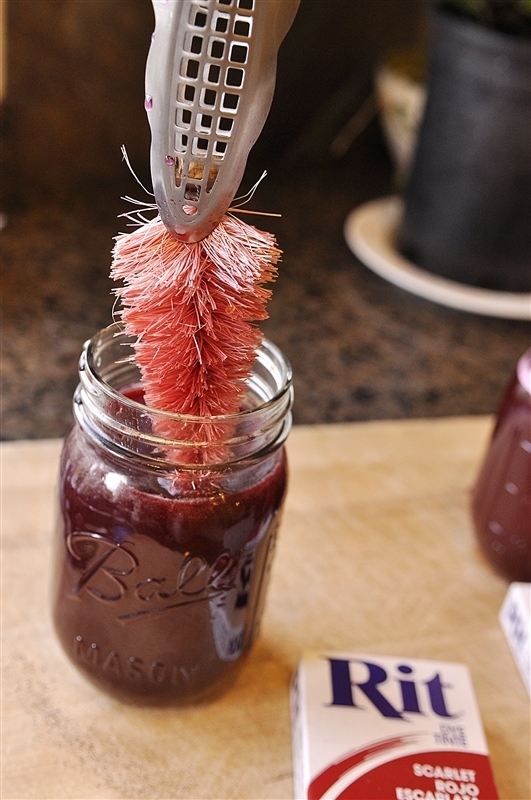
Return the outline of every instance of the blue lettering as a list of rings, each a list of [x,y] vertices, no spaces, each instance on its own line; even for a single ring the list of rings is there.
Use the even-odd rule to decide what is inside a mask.
[[[401,690],[403,708],[403,712],[416,713],[422,713],[420,708],[419,703],[416,685],[414,681],[401,679],[399,683]],[[403,674],[410,674],[413,672],[412,668],[407,665],[400,665],[396,669]]]
[[[443,684],[439,675],[437,674],[431,680],[426,682],[430,698],[431,706],[433,710],[438,716],[445,717],[453,717],[457,715],[451,713],[447,710],[443,692],[443,688],[448,688],[450,684]]]
[[[360,689],[384,717],[402,718],[402,714],[393,707],[377,687],[387,680],[387,673],[381,666],[361,661],[367,669],[369,675],[368,680],[362,683],[356,683],[352,681],[350,671],[350,662],[345,660],[329,658],[331,673],[333,697],[331,705],[345,705],[359,708],[354,699],[354,687]]]
[[[389,718],[404,719],[405,714],[423,714],[421,707],[417,682],[400,678],[391,678],[383,667],[377,664],[356,659],[351,661],[338,658],[327,658],[330,668],[332,699],[330,705],[342,706],[363,709],[358,700],[360,691],[383,716]],[[452,686],[444,683],[437,673],[433,678],[419,685],[426,687],[429,701],[432,710],[437,716],[449,718],[456,716],[448,710],[444,691]],[[395,707],[382,691],[383,686],[388,680],[397,682],[400,690],[402,708]],[[364,680],[353,680],[350,663],[362,664],[366,671]],[[402,664],[397,667],[397,671],[403,675],[412,674],[413,670],[407,665]]]

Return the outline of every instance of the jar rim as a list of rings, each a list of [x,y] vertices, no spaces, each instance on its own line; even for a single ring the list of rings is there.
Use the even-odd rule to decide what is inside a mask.
[[[184,421],[192,423],[213,424],[232,423],[254,413],[258,410],[264,410],[278,402],[290,389],[293,373],[290,362],[278,347],[268,337],[263,337],[259,346],[255,352],[259,353],[263,351],[273,354],[278,363],[283,363],[285,372],[281,387],[270,397],[258,406],[243,409],[235,413],[204,416],[187,414],[156,409],[129,397],[115,388],[99,372],[98,366],[94,362],[94,350],[104,336],[116,339],[120,337],[128,339],[128,343],[133,345],[134,337],[128,335],[120,323],[116,322],[102,329],[85,342],[81,359],[85,358],[85,364],[91,368],[101,387],[110,398],[131,406],[144,413],[180,422]],[[132,363],[132,356],[123,360],[124,364]]]
[[[239,413],[205,416],[189,415],[155,409],[125,394],[126,387],[141,386],[141,374],[134,358],[134,337],[128,335],[120,324],[115,323],[98,332],[85,342],[79,364],[80,381],[74,397],[74,414],[78,422],[92,438],[122,454],[129,454],[161,464],[173,463],[199,465],[240,462],[277,449],[285,441],[292,424],[291,410],[293,402],[292,369],[281,350],[265,337],[257,349],[251,372],[244,383],[247,388],[242,409]],[[124,357],[120,349],[123,344],[131,348],[131,354]]]

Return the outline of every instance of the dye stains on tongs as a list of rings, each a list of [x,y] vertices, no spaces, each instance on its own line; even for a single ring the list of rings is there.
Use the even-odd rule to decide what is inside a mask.
[[[146,107],[152,135],[151,170],[155,197],[163,223],[173,235],[183,241],[196,242],[211,233],[229,207],[238,189],[250,151],[262,128],[269,111],[274,91],[278,50],[297,12],[299,0],[153,0],[156,23],[146,69]]]

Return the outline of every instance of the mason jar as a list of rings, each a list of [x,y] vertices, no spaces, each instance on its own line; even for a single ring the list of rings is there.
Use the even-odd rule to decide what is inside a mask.
[[[487,450],[474,486],[471,500],[473,521],[479,546],[494,569],[509,581],[529,582],[531,578],[531,348],[519,360],[501,399]]]
[[[65,651],[75,666],[97,686],[125,701],[144,703],[185,703],[210,697],[225,688],[234,676],[258,633],[287,485],[287,465],[284,444],[291,428],[292,369],[280,350],[267,339],[259,346],[239,414],[203,418],[157,411],[144,405],[139,372],[134,361],[133,341],[117,326],[110,326],[85,343],[79,365],[79,383],[73,400],[75,422],[63,445],[58,483],[54,565],[53,613],[56,632]]]

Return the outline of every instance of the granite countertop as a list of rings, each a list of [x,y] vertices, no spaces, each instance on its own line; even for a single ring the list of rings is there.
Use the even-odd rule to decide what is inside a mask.
[[[393,193],[392,169],[376,122],[370,125],[342,161],[289,159],[274,165],[253,199],[252,208],[283,214],[280,219],[251,217],[253,224],[274,231],[284,254],[263,332],[283,349],[293,365],[296,397],[295,423],[331,423],[349,421],[494,413],[501,393],[518,359],[530,344],[530,328],[526,322],[485,317],[455,310],[411,295],[379,278],[353,256],[343,238],[343,223],[351,210],[366,201]],[[86,192],[73,203],[61,205],[49,197],[9,213],[7,225],[2,235],[3,297],[2,346],[2,439],[62,437],[71,423],[71,398],[77,379],[77,361],[84,340],[112,321],[112,285],[108,276],[113,235],[124,228],[117,216],[125,207],[118,199],[122,189],[113,185],[104,191]]]

